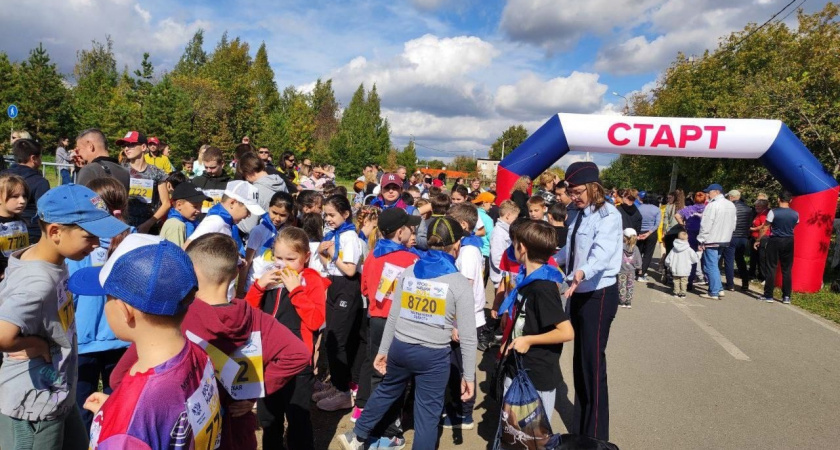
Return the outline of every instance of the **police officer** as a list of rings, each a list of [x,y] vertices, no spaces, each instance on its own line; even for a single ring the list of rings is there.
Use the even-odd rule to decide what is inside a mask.
[[[612,204],[606,201],[604,188],[600,183],[598,167],[592,162],[575,162],[568,167],[565,180],[568,186],[567,192],[576,208],[570,210],[567,223],[571,225],[564,249],[569,287],[565,294],[569,300],[571,321],[575,331],[573,367],[575,388],[581,408],[579,434],[607,441],[609,438],[609,410],[606,363],[606,348],[611,324],[617,311],[619,295],[616,280],[621,264],[622,242],[622,222],[620,213]]]

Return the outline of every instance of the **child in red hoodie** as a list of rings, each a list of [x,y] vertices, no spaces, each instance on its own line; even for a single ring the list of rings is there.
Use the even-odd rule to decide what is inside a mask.
[[[377,227],[382,236],[377,242],[375,247],[365,259],[361,279],[361,291],[369,306],[369,332],[367,353],[360,377],[360,386],[351,420],[359,418],[368,398],[383,379],[382,375],[373,370],[373,362],[377,354],[390,310],[397,279],[405,269],[415,263],[418,258],[416,254],[409,252],[408,245],[421,222],[421,216],[410,215],[400,208],[390,208],[380,213],[377,222]],[[399,401],[394,404],[370,435],[381,438],[379,447],[383,448],[404,445],[403,431],[397,420],[403,405]]]
[[[193,240],[186,249],[194,267],[199,287],[180,327],[188,339],[205,350],[213,362],[223,413],[220,449],[256,449],[256,419],[253,410],[255,400],[275,393],[294,380],[296,375],[307,367],[311,359],[311,351],[288,329],[266,314],[249,306],[244,300],[234,299],[230,304],[227,300],[228,285],[238,276],[238,248],[232,238],[220,233],[210,233]],[[118,375],[129,361],[137,359],[132,345],[113,372]]]
[[[326,291],[331,282],[312,269],[305,268],[310,256],[309,238],[301,228],[287,227],[279,232],[272,245],[275,269],[268,271],[252,284],[245,300],[252,306],[269,314],[303,341],[310,353],[314,352],[314,334],[324,325],[326,310]],[[310,404],[314,380],[312,362],[310,358],[305,369],[281,390],[260,400],[258,404],[258,414],[263,430],[263,448],[279,449],[286,448],[283,444],[284,420],[288,420],[287,449],[314,449],[313,430],[310,415]]]

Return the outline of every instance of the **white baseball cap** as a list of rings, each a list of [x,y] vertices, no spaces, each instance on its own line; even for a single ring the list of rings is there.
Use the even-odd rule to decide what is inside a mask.
[[[623,232],[624,236],[626,237],[630,237],[637,236],[637,232],[632,228],[625,228]]]
[[[257,188],[249,182],[240,180],[229,181],[223,193],[227,196],[244,204],[251,214],[258,216],[263,216],[266,212],[259,204],[259,192]]]

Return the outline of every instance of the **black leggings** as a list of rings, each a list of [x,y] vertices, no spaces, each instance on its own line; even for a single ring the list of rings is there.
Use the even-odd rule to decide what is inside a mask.
[[[345,392],[349,390],[352,377],[354,363],[357,356],[362,356],[359,350],[363,313],[360,289],[360,277],[358,273],[353,277],[349,278],[344,276],[330,276],[331,284],[327,291],[326,310],[326,347],[332,385],[340,391]]]
[[[262,442],[262,449],[301,449],[305,450],[314,449],[314,437],[310,411],[310,405],[314,379],[311,365],[294,377],[282,388],[276,392],[257,401],[258,409],[257,416],[263,429]],[[285,419],[289,422],[287,442],[289,447],[283,446],[284,424]]]

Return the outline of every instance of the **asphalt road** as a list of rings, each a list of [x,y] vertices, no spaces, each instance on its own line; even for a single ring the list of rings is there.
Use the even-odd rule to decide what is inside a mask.
[[[623,449],[745,449],[840,448],[840,327],[793,306],[760,302],[742,292],[730,292],[720,301],[705,300],[691,294],[684,300],[673,298],[666,287],[654,282],[645,285],[637,283],[633,309],[620,308],[613,324],[607,352],[611,410],[611,441]],[[483,449],[494,438],[499,411],[493,401],[484,399],[484,392],[480,392],[475,417],[479,424],[477,429],[460,432],[444,431],[440,440],[440,449]],[[555,433],[574,428],[574,390],[571,373],[572,347],[567,344],[561,360],[562,373],[568,387],[559,389],[556,411],[552,421]],[[350,429],[349,415],[315,413],[318,448],[340,449],[333,436]],[[479,368],[490,369],[491,361],[486,357]],[[479,370],[480,386],[486,390],[483,372]],[[410,445],[413,431],[406,435]]]

